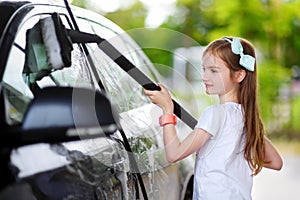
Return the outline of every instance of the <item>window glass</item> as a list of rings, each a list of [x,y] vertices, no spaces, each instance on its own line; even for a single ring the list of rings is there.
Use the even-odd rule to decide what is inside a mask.
[[[145,170],[155,167],[157,168],[168,165],[168,162],[166,162],[162,139],[162,129],[159,127],[156,119],[162,114],[161,109],[151,103],[149,99],[144,94],[141,86],[119,66],[95,44],[88,44],[91,58],[94,62],[101,80],[112,103],[116,105],[120,112],[120,122],[134,152],[137,153],[138,162],[141,164],[140,169]],[[139,47],[134,44],[128,35],[121,35],[99,22],[94,22],[87,19],[80,19],[78,24],[89,23],[92,27],[92,31],[96,34],[101,34],[109,42],[131,62],[153,80],[156,82],[155,72],[152,72],[151,65]]]
[[[118,107],[121,112],[125,112],[150,103],[149,99],[143,94],[142,87],[108,56],[95,44],[89,44],[88,46],[90,51],[93,53],[89,54],[97,67],[97,71],[101,79],[106,90],[109,94],[114,102]],[[131,62],[148,76],[150,75],[152,80],[157,81],[156,77],[153,75],[156,73],[152,73],[150,68],[151,63],[147,59],[141,50],[125,33],[119,34],[114,30],[110,28],[104,24],[101,24],[101,21],[98,22],[87,19],[80,18],[79,21],[80,28],[82,23],[89,23],[91,26],[92,32],[107,40],[111,44],[124,56]]]
[[[34,98],[35,91],[41,88],[52,86],[70,86],[94,88],[98,89],[95,83],[95,79],[92,75],[88,64],[80,46],[77,44],[72,45],[74,49],[72,52],[72,65],[58,70],[54,70],[50,68],[47,59],[46,48],[42,40],[38,24],[40,19],[45,17],[49,17],[51,14],[45,14],[41,15],[35,15],[24,22],[19,29],[9,55],[3,78],[3,89],[5,97],[6,120],[8,124],[17,124],[22,122],[24,114],[30,101]],[[61,18],[67,28],[70,28],[64,15],[63,14]]]
[[[8,124],[20,123],[23,119],[23,115],[26,109],[28,104],[33,98],[33,94],[26,83],[28,77],[23,77],[23,70],[25,62],[25,56],[26,34],[27,30],[32,28],[38,21],[40,17],[34,17],[26,22],[18,32],[15,39],[14,44],[11,48],[7,63],[3,77],[3,90],[5,98],[6,120]]]

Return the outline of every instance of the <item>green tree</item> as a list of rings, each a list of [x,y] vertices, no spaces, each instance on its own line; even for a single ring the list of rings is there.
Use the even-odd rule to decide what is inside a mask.
[[[72,3],[71,4],[82,8],[86,8],[86,0],[72,0]]]
[[[126,9],[122,9],[117,12],[114,12],[105,14],[106,17],[111,20],[115,23],[119,25],[122,29],[127,30],[129,30],[137,28],[145,27],[145,20],[147,16],[147,11],[143,4],[141,2],[137,1],[137,2],[133,4],[130,8]]]

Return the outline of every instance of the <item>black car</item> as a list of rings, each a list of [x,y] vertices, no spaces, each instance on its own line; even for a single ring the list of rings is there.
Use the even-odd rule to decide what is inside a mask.
[[[160,81],[159,74],[137,44],[119,27],[104,17],[90,11],[68,5],[41,1],[0,1],[0,49],[0,125],[1,129],[0,164],[0,199],[143,199],[191,199],[193,180],[193,158],[189,157],[179,162],[171,164],[166,161],[162,136],[162,130],[157,121],[162,111],[143,94],[142,88],[159,89],[154,83]],[[175,101],[175,113],[180,119],[177,128],[181,130],[191,130],[196,121]]]

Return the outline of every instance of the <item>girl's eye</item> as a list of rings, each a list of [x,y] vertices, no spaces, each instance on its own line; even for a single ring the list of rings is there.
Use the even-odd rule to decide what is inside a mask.
[[[205,68],[200,69],[203,70],[201,72],[203,73],[208,70],[208,72],[213,73],[217,73],[220,71],[218,69],[212,68],[207,68],[209,69]]]

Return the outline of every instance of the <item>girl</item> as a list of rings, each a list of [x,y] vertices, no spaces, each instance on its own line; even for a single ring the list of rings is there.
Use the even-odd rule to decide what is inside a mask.
[[[204,53],[202,58],[203,68],[203,73],[202,80],[205,85],[207,94],[212,95],[218,95],[220,104],[208,107],[203,113],[193,131],[182,141],[178,139],[175,128],[176,122],[176,118],[173,113],[173,104],[170,94],[165,86],[160,83],[161,91],[156,91],[144,90],[144,92],[151,100],[155,104],[162,108],[163,113],[159,121],[161,126],[163,126],[163,135],[166,154],[168,162],[175,162],[184,158],[195,152],[196,152],[196,159],[194,173],[194,188],[193,199],[217,199],[215,200],[251,199],[251,192],[253,180],[253,175],[257,175],[261,171],[262,167],[278,170],[282,168],[283,162],[281,157],[275,148],[271,143],[264,135],[264,128],[259,113],[257,97],[257,74],[254,48],[249,42],[244,39],[229,37],[225,37],[214,41],[209,44]]]

